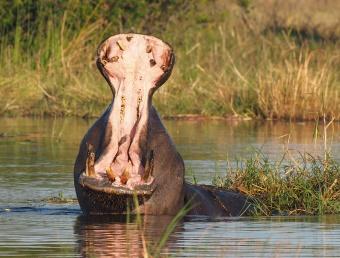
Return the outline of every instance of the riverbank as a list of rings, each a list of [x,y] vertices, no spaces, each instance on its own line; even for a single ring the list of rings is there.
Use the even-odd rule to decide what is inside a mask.
[[[109,88],[97,70],[94,62],[96,46],[105,38],[116,33],[131,31],[156,35],[173,45],[177,59],[173,74],[167,83],[158,90],[154,97],[154,103],[161,114],[167,117],[175,117],[179,114],[193,114],[203,117],[231,117],[259,119],[314,120],[321,118],[340,120],[340,52],[339,41],[340,35],[336,1],[328,1],[322,4],[317,1],[301,1],[298,5],[292,1],[278,2],[266,0],[258,1],[197,1],[196,5],[178,0],[171,4],[154,4],[146,2],[132,1],[133,8],[123,4],[109,5],[101,2],[84,4],[82,9],[62,1],[58,4],[23,4],[5,6],[9,13],[2,22],[0,45],[0,116],[62,116],[95,117],[101,114],[112,98]],[[299,15],[291,14],[292,5]],[[144,16],[136,15],[136,10]]]

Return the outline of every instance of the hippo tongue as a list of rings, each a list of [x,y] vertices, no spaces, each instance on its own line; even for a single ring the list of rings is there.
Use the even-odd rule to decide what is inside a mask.
[[[153,93],[169,76],[174,61],[171,49],[168,45],[156,38],[149,36],[130,34],[122,34],[111,37],[102,44],[98,51],[98,61],[102,72],[113,89],[114,95],[114,101],[111,107],[111,112],[108,124],[111,128],[111,132],[110,141],[103,153],[97,160],[95,164],[95,169],[96,173],[102,176],[106,173],[110,180],[119,186],[124,185],[130,188],[140,184],[151,183],[152,178],[146,176],[143,161],[146,155],[147,130],[149,115]]]

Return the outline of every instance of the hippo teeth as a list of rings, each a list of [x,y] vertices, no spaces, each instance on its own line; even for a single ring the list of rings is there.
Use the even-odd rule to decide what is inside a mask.
[[[119,176],[115,173],[114,173],[111,167],[110,167],[106,169],[106,174],[109,180],[113,182],[115,181],[117,176]]]
[[[85,172],[87,176],[92,177],[96,177],[96,174],[94,166],[95,162],[95,156],[94,149],[92,144],[87,143],[87,153],[86,166],[86,170]]]
[[[119,173],[114,172],[111,166],[106,169],[106,174],[107,178],[110,182],[114,183],[115,186],[126,186],[130,188],[133,188],[133,186],[141,184],[149,184],[153,182],[154,178],[152,177],[153,169],[153,151],[151,151],[148,156],[147,159],[144,172],[141,176],[139,175],[131,175],[130,171],[126,168],[123,173],[119,174]]]

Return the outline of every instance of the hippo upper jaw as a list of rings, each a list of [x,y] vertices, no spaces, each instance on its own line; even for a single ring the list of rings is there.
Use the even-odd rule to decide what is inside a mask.
[[[153,154],[148,147],[148,131],[149,115],[152,104],[152,97],[157,88],[161,86],[170,75],[174,62],[174,55],[170,46],[157,38],[150,36],[135,34],[122,34],[108,38],[100,45],[97,52],[97,66],[111,87],[114,97],[109,113],[107,124],[107,145],[99,151],[90,141],[87,145],[87,153],[86,168],[79,178],[79,183],[95,191],[116,194],[128,194],[151,195],[155,188],[155,179],[153,175]]]

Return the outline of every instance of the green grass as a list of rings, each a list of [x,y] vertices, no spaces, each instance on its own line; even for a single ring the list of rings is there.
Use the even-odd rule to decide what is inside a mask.
[[[255,205],[255,215],[265,216],[278,215],[311,215],[340,214],[340,164],[329,155],[322,158],[313,156],[307,153],[300,155],[300,158],[294,158],[290,157],[288,152],[279,162],[272,162],[265,157],[259,152],[253,157],[238,163],[235,167],[229,167],[225,177],[215,177],[213,181],[214,185],[244,193],[252,200]]]
[[[340,72],[339,22],[337,15],[338,1],[329,1],[321,5],[317,0],[303,1],[295,8],[299,15],[291,14],[291,1],[274,2],[269,0],[255,1],[198,1],[193,4],[185,0],[165,1],[131,1],[108,4],[103,1],[24,1],[3,1],[0,7],[1,31],[0,46],[0,115],[73,116],[87,117],[100,115],[111,100],[109,88],[95,67],[94,60],[97,45],[109,35],[130,31],[156,35],[173,45],[177,59],[173,75],[154,97],[154,103],[163,115],[193,114],[274,119],[311,120],[324,116],[328,119],[340,120]]]

